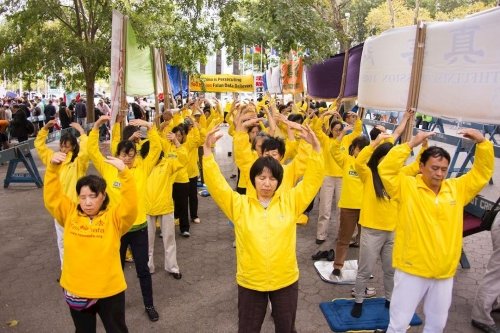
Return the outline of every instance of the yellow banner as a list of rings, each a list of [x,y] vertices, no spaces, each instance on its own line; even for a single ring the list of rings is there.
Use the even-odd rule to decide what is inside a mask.
[[[191,91],[214,92],[254,92],[254,80],[252,75],[233,75],[227,74],[209,75],[203,74],[198,77],[190,76],[189,89]]]

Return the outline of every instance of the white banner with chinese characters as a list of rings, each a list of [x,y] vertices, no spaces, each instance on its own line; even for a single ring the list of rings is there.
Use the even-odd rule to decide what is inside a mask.
[[[418,104],[419,112],[434,116],[455,118],[468,121],[493,124],[500,124],[500,41],[498,34],[500,30],[500,7],[464,19],[446,23],[428,23],[421,85]]]
[[[406,107],[411,74],[416,30],[416,26],[392,29],[385,32],[378,36],[370,38],[365,41],[361,60],[358,93],[358,105],[367,108],[386,110],[404,111]]]
[[[424,57],[417,111],[432,116],[451,118],[467,121],[494,124],[500,124],[500,42],[497,34],[500,30],[500,8],[495,8],[460,20],[449,22],[427,23]],[[404,111],[406,107],[410,82],[416,26],[389,30],[376,37],[370,38],[365,42],[361,62],[358,95],[358,102],[360,106],[374,109]]]

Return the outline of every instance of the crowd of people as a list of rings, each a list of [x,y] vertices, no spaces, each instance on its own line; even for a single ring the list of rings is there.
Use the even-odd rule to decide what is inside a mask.
[[[446,324],[456,268],[461,252],[463,207],[487,184],[493,173],[493,146],[479,131],[464,128],[461,134],[477,143],[473,168],[462,177],[446,179],[450,156],[444,149],[427,144],[433,132],[420,132],[408,142],[396,145],[413,113],[407,110],[393,134],[381,126],[373,127],[369,137],[362,134],[362,124],[357,112],[343,110],[335,104],[298,102],[279,105],[267,95],[260,101],[233,101],[224,108],[219,101],[200,98],[190,100],[178,109],[165,108],[153,117],[137,111],[125,127],[128,110],[123,110],[112,120],[109,111],[97,118],[88,134],[84,129],[85,123],[76,111],[69,124],[80,134],[78,140],[72,133],[61,137],[59,152],[48,149],[44,140],[57,121],[51,119],[38,130],[36,148],[46,168],[44,195],[46,207],[55,219],[61,263],[61,283],[77,332],[94,332],[97,313],[108,332],[127,332],[125,317],[125,281],[123,270],[127,248],[131,249],[147,316],[152,321],[160,320],[153,301],[154,245],[157,227],[161,229],[165,270],[175,279],[182,279],[176,253],[175,224],[179,224],[178,235],[189,238],[192,234],[190,223],[201,223],[198,210],[197,182],[204,181],[212,198],[232,223],[235,236],[239,332],[259,332],[270,302],[276,332],[295,332],[295,318],[298,305],[299,268],[296,255],[296,225],[307,223],[316,196],[319,200],[316,240],[319,250],[312,258],[332,260],[332,276],[342,279],[345,260],[349,246],[360,247],[358,273],[353,291],[354,303],[351,314],[354,320],[362,316],[364,299],[373,295],[370,278],[379,257],[382,263],[385,304],[391,314],[387,332],[405,332],[418,304],[423,300],[426,332],[442,332]],[[214,148],[222,134],[220,127],[225,122],[233,141],[234,162],[238,170],[237,188],[232,188],[221,173],[214,157]],[[110,146],[111,156],[104,156],[100,150],[101,128],[113,121]],[[497,332],[495,326],[476,314],[473,324],[487,332]],[[413,149],[422,146],[414,162],[404,165]],[[89,161],[93,163],[99,175],[86,175]]]

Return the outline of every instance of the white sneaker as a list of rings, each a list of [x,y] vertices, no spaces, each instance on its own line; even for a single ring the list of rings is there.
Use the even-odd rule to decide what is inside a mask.
[[[181,236],[185,237],[186,238],[190,237],[190,233],[187,231],[183,231],[185,232],[181,232]]]
[[[191,221],[196,224],[202,223],[201,222],[200,218],[196,217],[198,218],[195,218]]]
[[[365,298],[371,298],[376,296],[376,289],[372,287],[367,287],[363,296]],[[355,295],[355,288],[352,288],[352,293],[351,293],[354,298]]]

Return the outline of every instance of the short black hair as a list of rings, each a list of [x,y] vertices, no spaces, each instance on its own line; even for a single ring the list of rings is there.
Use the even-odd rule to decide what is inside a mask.
[[[133,150],[136,154],[137,153],[136,146],[135,148],[135,143],[129,140],[124,140],[120,141],[117,147],[116,156],[118,156],[122,151],[127,154],[129,154],[129,152]]]
[[[349,147],[349,155],[353,155],[355,148],[359,148],[359,150],[361,150],[366,146],[370,144],[370,143],[369,139],[365,136],[364,135],[360,135],[354,139]]]
[[[109,197],[106,193],[106,181],[102,177],[95,175],[89,175],[81,178],[77,181],[76,188],[77,195],[79,195],[83,187],[87,186],[93,192],[97,194],[101,193],[101,194],[105,195],[104,201],[100,208],[100,212],[101,211],[106,209],[109,202]],[[76,208],[81,212],[83,212],[79,204]]]
[[[264,169],[268,169],[272,175],[278,182],[277,189],[280,185],[282,183],[284,171],[282,165],[275,159],[269,156],[264,156],[266,157],[261,157],[256,160],[251,167],[250,172],[250,181],[255,188],[255,178],[263,173]]]
[[[285,147],[285,143],[283,139],[276,137],[270,137],[264,141],[262,145],[262,153],[273,150],[278,150],[279,154],[283,157],[285,154],[286,149]]]
[[[288,120],[299,124],[302,124],[304,120],[304,117],[300,114],[291,114],[288,116]]]
[[[450,156],[448,152],[442,148],[437,146],[431,146],[424,151],[420,157],[420,163],[426,164],[426,163],[430,157],[439,158],[445,158],[448,162],[449,165],[450,161]]]

